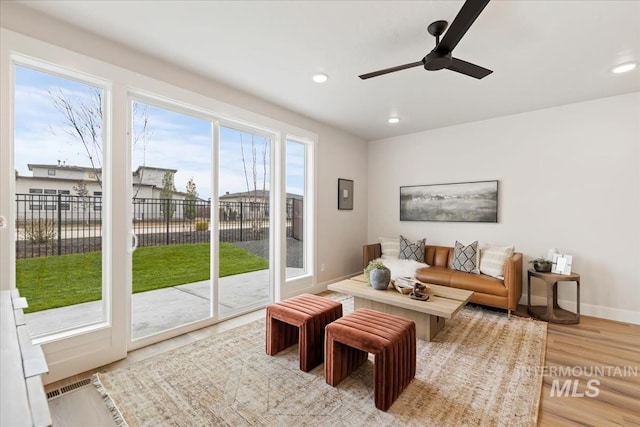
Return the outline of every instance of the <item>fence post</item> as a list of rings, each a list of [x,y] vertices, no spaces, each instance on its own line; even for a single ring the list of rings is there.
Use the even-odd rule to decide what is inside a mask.
[[[244,202],[240,201],[240,240],[242,243],[243,239],[243,203]]]
[[[166,199],[165,202],[165,210],[164,215],[166,218],[166,245],[169,245],[169,210],[170,208],[169,203],[169,199]]]
[[[57,248],[58,256],[62,255],[61,254],[61,232],[62,228],[61,225],[62,219],[61,204],[61,199],[62,195],[58,193],[57,198],[57,228],[58,242]]]

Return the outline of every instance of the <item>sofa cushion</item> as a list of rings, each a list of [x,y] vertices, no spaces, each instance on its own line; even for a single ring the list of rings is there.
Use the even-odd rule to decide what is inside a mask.
[[[480,262],[479,269],[482,274],[488,275],[499,279],[503,279],[505,261],[514,254],[514,245],[511,246],[486,246],[481,249],[480,254]]]
[[[412,242],[407,239],[404,236],[400,235],[399,248],[399,254],[398,258],[403,259],[410,260],[414,260],[420,262],[424,262],[424,249],[426,241],[426,238]]]
[[[454,256],[451,265],[451,269],[463,272],[472,273],[479,273],[478,266],[478,259],[479,255],[478,246],[478,242],[476,241],[471,244],[466,246],[456,240],[454,251]]]
[[[453,255],[453,247],[432,246],[430,245],[425,247],[425,262],[431,266],[445,267],[449,269]]]
[[[438,285],[449,286],[450,284],[451,277],[454,271],[449,268],[445,267],[436,267],[432,266],[427,268],[418,269],[415,274],[417,280],[425,283],[429,283]]]
[[[397,259],[399,254],[399,238],[390,238],[380,237],[379,240],[380,240],[381,248],[382,253],[381,258],[386,259]]]
[[[472,291],[480,293],[488,294],[506,297],[508,294],[508,290],[504,285],[503,281],[492,277],[480,274],[472,274],[453,271],[450,281],[450,286],[454,288],[458,288]]]

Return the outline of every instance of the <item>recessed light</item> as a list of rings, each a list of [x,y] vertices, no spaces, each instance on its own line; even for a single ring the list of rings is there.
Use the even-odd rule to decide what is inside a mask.
[[[637,64],[636,62],[629,62],[617,66],[612,69],[611,71],[616,74],[618,74],[628,72],[636,68]]]
[[[327,81],[328,79],[328,75],[323,73],[317,73],[313,75],[313,80],[317,83],[323,83]]]
[[[391,117],[388,119],[388,123],[393,124],[395,124],[399,122],[401,120],[397,117]]]

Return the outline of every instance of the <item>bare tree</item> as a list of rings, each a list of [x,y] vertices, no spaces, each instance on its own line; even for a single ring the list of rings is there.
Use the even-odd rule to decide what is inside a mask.
[[[54,107],[64,116],[66,126],[63,131],[68,136],[75,140],[79,140],[84,148],[84,151],[95,173],[98,183],[102,188],[102,131],[102,90],[95,87],[90,87],[88,95],[84,100],[77,102],[73,102],[64,90],[60,88],[56,91],[50,91],[48,92]]]
[[[73,140],[80,142],[94,172],[99,185],[102,188],[102,130],[103,108],[103,94],[102,89],[90,86],[86,96],[80,100],[74,100],[62,87],[54,91],[48,91],[52,103],[55,109],[63,115],[65,125],[62,132]],[[148,126],[149,120],[146,105],[133,102],[132,111],[133,128],[132,135],[132,142],[134,146],[141,143],[146,153],[146,145],[150,137]],[[50,128],[52,133],[56,134],[54,129]]]
[[[249,218],[254,239],[261,240],[263,236],[263,230],[264,222],[267,216],[267,199],[266,195],[267,177],[267,158],[269,143],[269,139],[264,136],[261,141],[256,142],[257,135],[251,135],[250,166],[249,171],[245,154],[243,133],[240,133],[241,147],[241,152],[247,192],[245,199],[249,204]],[[259,160],[263,169],[260,171],[258,165]],[[261,159],[258,159],[258,151],[260,148]],[[259,188],[260,184],[262,188]]]
[[[150,139],[152,133],[149,130],[148,124],[149,120],[147,106],[148,105],[137,102],[132,102],[132,145],[134,150],[141,145],[142,147],[142,153],[143,157],[141,166],[146,166],[146,152],[147,144]],[[140,183],[143,183],[145,169],[141,168],[139,177]],[[140,190],[141,186],[136,186],[133,198],[136,198]]]

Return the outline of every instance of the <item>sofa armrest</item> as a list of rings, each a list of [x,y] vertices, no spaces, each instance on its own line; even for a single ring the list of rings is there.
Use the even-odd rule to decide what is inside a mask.
[[[516,310],[517,306],[522,294],[522,280],[523,258],[522,253],[515,252],[510,258],[506,260],[504,268],[504,284],[508,291],[508,310]]]
[[[363,245],[363,269],[365,269],[371,260],[374,260],[381,257],[382,252],[381,251],[381,243],[377,243],[373,244]]]

